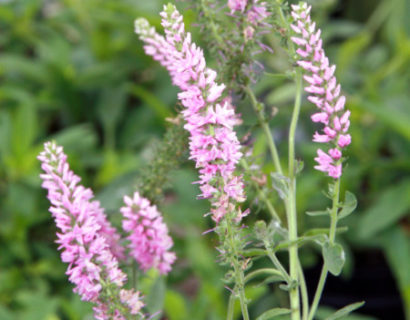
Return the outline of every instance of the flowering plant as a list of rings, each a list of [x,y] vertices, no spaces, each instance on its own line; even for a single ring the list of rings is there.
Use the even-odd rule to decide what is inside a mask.
[[[167,69],[173,84],[180,89],[178,99],[182,106],[183,127],[189,134],[189,159],[194,160],[199,176],[200,198],[210,200],[210,214],[215,225],[212,230],[219,236],[220,263],[228,270],[224,279],[231,293],[228,305],[227,319],[234,319],[235,300],[239,301],[243,319],[250,319],[248,308],[250,301],[245,290],[248,283],[265,275],[265,281],[280,282],[280,288],[289,293],[289,308],[275,308],[258,315],[259,319],[268,319],[278,315],[288,315],[293,320],[310,320],[315,317],[328,273],[339,276],[345,260],[343,248],[336,240],[338,221],[352,213],[356,206],[356,200],[353,194],[346,192],[342,203],[340,199],[340,183],[345,159],[341,153],[352,142],[348,132],[350,111],[345,108],[346,99],[334,75],[336,67],[330,63],[324,51],[320,31],[310,17],[311,7],[302,2],[289,8],[280,0],[269,3],[256,0],[229,0],[221,13],[211,11],[218,1],[202,0],[197,7],[208,30],[210,48],[220,53],[219,62],[222,69],[219,73],[207,66],[203,50],[193,42],[191,33],[186,31],[183,17],[174,5],[168,3],[160,14],[165,35],[161,35],[143,17],[135,20],[135,31],[143,43],[145,52]],[[93,200],[92,191],[78,184],[81,179],[69,169],[63,149],[54,143],[47,143],[39,158],[45,173],[41,176],[51,204],[51,212],[59,229],[57,242],[62,250],[62,260],[68,264],[67,275],[84,301],[94,302],[95,319],[129,319],[149,317],[143,310],[144,302],[136,287],[126,288],[127,276],[119,267],[137,265],[143,273],[153,268],[163,275],[169,273],[177,256],[171,251],[173,243],[163,219],[156,206],[136,191],[132,197],[124,196],[125,207],[121,207],[123,235],[119,234],[108,220],[98,202]],[[314,133],[313,140],[327,147],[318,148],[315,169],[325,173],[330,182],[327,194],[333,205],[324,211],[308,212],[310,216],[327,215],[330,219],[330,227],[301,235],[298,230],[297,179],[302,169],[302,163],[296,160],[296,131],[302,102],[303,80],[309,101],[319,109],[311,115],[312,122],[324,124],[323,131]],[[288,160],[286,166],[281,162],[265,105],[258,100],[253,90],[253,85],[261,75],[262,66],[256,67],[255,55],[261,50],[274,54],[271,48],[263,43],[263,34],[278,30],[290,64],[287,75],[295,84],[295,99],[288,135]],[[234,104],[246,99],[250,102],[267,141],[273,164],[269,177],[261,173],[252,154],[252,146],[242,146],[235,129],[243,123]],[[323,256],[323,267],[313,300],[310,304],[306,281],[299,255],[299,247],[308,242],[320,244]],[[247,223],[247,216],[256,214],[249,206],[253,192],[257,201],[264,203],[271,216],[269,221],[259,220],[253,226]],[[281,215],[267,194],[274,190],[282,200],[285,214]],[[332,319],[340,318],[364,304],[360,302],[348,306],[335,313]],[[265,257],[271,261],[271,268],[256,268],[252,262]],[[226,20],[237,26],[232,32],[218,33]],[[278,251],[288,251],[288,268],[278,257]],[[174,121],[177,127],[182,122],[179,118]],[[267,186],[268,178],[272,183],[272,189]]]

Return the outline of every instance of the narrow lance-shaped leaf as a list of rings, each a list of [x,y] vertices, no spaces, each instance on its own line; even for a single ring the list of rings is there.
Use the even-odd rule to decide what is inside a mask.
[[[353,311],[363,306],[366,303],[363,301],[355,303],[351,304],[350,304],[340,309],[330,316],[325,319],[326,320],[333,320],[340,319],[345,316],[349,314]]]
[[[281,315],[285,315],[290,313],[291,311],[290,309],[282,308],[273,308],[275,309],[271,309],[263,313],[263,314],[256,318],[256,320],[267,320],[272,319],[277,316]]]

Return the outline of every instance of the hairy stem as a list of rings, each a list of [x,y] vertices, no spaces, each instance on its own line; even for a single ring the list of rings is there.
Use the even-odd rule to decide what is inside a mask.
[[[235,237],[234,230],[232,230],[232,224],[235,222],[227,222],[227,229],[226,230],[230,249],[232,250],[231,255],[231,263],[234,269],[235,279],[235,289],[238,293],[242,314],[244,320],[249,320],[249,315],[247,307],[247,301],[244,288],[245,288],[244,273],[243,267],[240,261],[239,256],[240,256],[237,247],[235,243]]]
[[[283,174],[282,168],[280,162],[279,155],[273,137],[272,132],[266,120],[264,113],[264,107],[262,103],[258,102],[252,90],[248,87],[244,87],[244,89],[251,101],[253,108],[257,115],[260,124],[268,140],[268,144],[270,151],[276,170],[281,174]]]
[[[207,19],[208,25],[212,32],[212,34],[214,38],[218,44],[218,46],[222,48],[225,47],[225,43],[218,30],[217,24],[215,22],[213,16],[212,18],[212,13],[210,13],[209,7],[209,3],[205,3],[207,2],[205,0],[201,0],[201,8],[204,15]]]
[[[288,175],[290,180],[289,193],[286,206],[289,235],[289,241],[296,241],[298,237],[297,230],[296,187],[296,181],[295,174],[296,176],[295,163],[295,137],[298,120],[300,112],[302,89],[302,79],[300,70],[297,70],[295,78],[296,86],[296,94],[290,127],[288,140],[289,144]],[[300,284],[300,281],[304,283],[304,279],[300,280],[301,273],[299,269],[301,269],[298,253],[298,248],[296,244],[292,244],[289,248],[290,277],[295,280]],[[300,319],[300,309],[299,286],[294,287],[296,288],[291,288],[289,292],[292,312],[291,317],[292,320],[296,320]]]
[[[329,240],[332,245],[335,240],[336,231],[337,225],[337,214],[339,203],[340,183],[340,179],[337,179],[334,185],[332,199],[332,209],[330,218],[331,220],[329,235]],[[318,306],[324,287],[328,272],[327,267],[324,262],[322,269],[317,288],[315,294],[314,299],[311,306],[308,318],[308,320],[312,320],[314,316]]]
[[[308,318],[309,308],[309,304],[307,288],[305,278],[301,264],[299,263],[298,267],[299,271],[299,280],[300,284],[302,301],[303,309],[302,318],[303,320],[307,320]]]
[[[267,250],[268,257],[269,257],[274,265],[281,273],[284,277],[285,280],[288,284],[289,286],[292,282],[292,280],[288,273],[282,265],[278,259],[267,241],[265,241],[265,246]]]
[[[294,180],[290,184],[289,194],[286,207],[289,235],[289,241],[296,242],[296,241],[298,237],[297,232],[297,225],[296,202],[296,184]],[[299,265],[298,248],[296,243],[290,245],[288,250],[289,252],[290,276],[292,280],[298,281],[298,267]],[[300,310],[299,287],[295,286],[289,290],[290,302],[292,311],[291,314],[291,320],[300,320]]]
[[[233,293],[230,296],[228,305],[227,318],[225,319],[229,320],[233,320],[234,314],[235,296]]]
[[[256,181],[251,180],[252,185],[253,185],[257,192],[258,196],[265,204],[267,208],[273,219],[278,221],[281,222],[281,220],[277,212],[271,202],[268,198],[265,193],[260,187]],[[247,162],[243,157],[240,161],[242,166],[246,171],[250,172],[250,168],[248,163]]]
[[[295,78],[296,88],[296,94],[293,112],[290,126],[289,137],[289,166],[288,173],[290,180],[294,180],[296,172],[295,169],[295,136],[299,115],[300,114],[302,86],[302,76],[300,70],[297,70]]]

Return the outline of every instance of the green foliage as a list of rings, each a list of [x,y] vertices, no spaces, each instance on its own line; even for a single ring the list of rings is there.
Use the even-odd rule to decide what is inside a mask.
[[[256,318],[256,320],[267,320],[272,319],[278,316],[288,314],[292,311],[290,309],[280,308],[273,308],[275,309],[271,309],[263,313],[263,314]]]
[[[362,302],[358,302],[344,307],[336,312],[330,316],[325,319],[327,320],[334,320],[346,317],[349,314],[355,310],[363,306],[364,304],[363,300]]]
[[[322,252],[325,264],[330,273],[336,276],[337,276],[341,273],[343,266],[345,262],[345,254],[343,248],[340,244],[335,243],[331,243],[328,241],[323,244],[322,248]]]

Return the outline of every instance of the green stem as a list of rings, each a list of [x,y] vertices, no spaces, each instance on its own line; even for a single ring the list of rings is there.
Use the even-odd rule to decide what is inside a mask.
[[[242,269],[239,274],[241,276],[240,281],[242,284],[240,288],[239,289],[239,298],[242,312],[243,318],[243,320],[249,320],[249,314],[248,312],[246,299],[243,285],[244,279]]]
[[[273,275],[282,276],[282,273],[275,269],[269,268],[262,268],[249,273],[244,279],[245,283],[246,283],[251,280],[255,277],[262,274],[269,274]]]
[[[329,234],[329,240],[332,245],[335,239],[337,224],[337,215],[339,203],[340,183],[340,179],[337,179],[334,185],[332,199],[332,209],[330,219],[331,217],[331,222]],[[324,287],[328,272],[328,269],[324,262],[322,269],[317,288],[315,294],[314,299],[311,306],[308,318],[308,320],[312,320],[318,307],[319,303]]]
[[[228,305],[227,318],[225,319],[229,320],[233,320],[234,314],[235,299],[235,295],[232,293],[230,296]]]
[[[207,23],[210,28],[212,32],[212,34],[218,44],[219,47],[222,48],[226,47],[226,45],[223,39],[218,31],[217,25],[215,23],[211,13],[210,13],[208,9],[209,5],[203,0],[201,0],[201,7],[205,17],[206,17]]]
[[[251,101],[252,106],[256,113],[261,126],[268,140],[268,144],[270,151],[276,170],[281,174],[284,174],[281,166],[279,157],[278,153],[273,137],[272,132],[265,118],[264,111],[264,107],[262,103],[258,102],[252,90],[248,87],[244,87],[244,89]]]
[[[296,173],[295,168],[295,135],[301,106],[302,84],[302,77],[299,69],[298,71],[297,69],[295,78],[296,86],[296,94],[290,127],[288,142],[289,140],[288,169],[288,173],[290,180],[289,196],[286,207],[287,211],[288,226],[289,232],[289,241],[296,241],[298,237],[297,230],[297,220],[296,197],[296,181],[295,177]],[[300,283],[300,263],[298,255],[298,248],[296,244],[289,246],[290,277]],[[299,288],[298,286],[289,290],[292,311],[291,318],[292,320],[296,320],[300,319],[300,307]]]
[[[305,278],[301,264],[299,263],[298,267],[299,271],[299,279],[301,290],[302,301],[303,309],[302,318],[303,320],[307,320],[308,318],[309,308],[309,304],[307,288]]]
[[[276,256],[272,249],[267,242],[266,240],[265,242],[265,248],[266,246],[268,256],[271,260],[274,265],[282,274],[285,280],[288,284],[289,286],[292,282],[292,280],[288,273],[284,268]]]
[[[229,241],[229,245],[232,250],[232,259],[231,263],[232,263],[234,269],[235,279],[235,290],[238,290],[240,304],[243,317],[243,320],[249,320],[249,315],[247,307],[247,300],[245,295],[244,286],[245,286],[244,275],[243,269],[239,259],[239,254],[236,247],[235,243],[234,234],[232,228],[233,221],[229,223],[227,220],[227,228],[226,230]]]
[[[133,258],[132,265],[132,286],[134,290],[137,290],[137,277],[138,279],[137,273],[137,269],[136,262]]]
[[[290,186],[289,195],[286,207],[288,224],[289,236],[289,241],[296,243],[289,246],[289,253],[290,275],[291,279],[297,281],[298,279],[298,264],[299,266],[298,248],[296,242],[298,237],[297,232],[297,226],[296,203],[296,184],[293,179]],[[291,315],[291,320],[300,320],[300,310],[299,291],[299,287],[297,286],[290,289],[289,293],[292,312]]]
[[[296,86],[296,94],[293,112],[290,126],[289,137],[289,170],[288,174],[290,179],[293,180],[296,174],[295,169],[295,135],[301,106],[302,84],[302,76],[300,70],[297,70],[295,78]]]
[[[255,189],[257,190],[258,196],[265,204],[272,217],[273,218],[278,221],[281,222],[281,220],[277,212],[271,202],[263,191],[256,182],[252,180],[252,183]],[[243,157],[240,161],[242,166],[245,170],[249,172],[250,168],[247,162]]]

